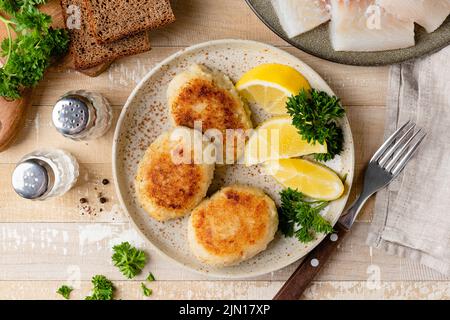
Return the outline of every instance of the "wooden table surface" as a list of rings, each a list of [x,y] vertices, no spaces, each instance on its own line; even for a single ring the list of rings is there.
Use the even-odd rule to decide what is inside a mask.
[[[105,186],[100,182],[104,177],[112,181],[111,152],[113,129],[103,138],[87,142],[73,142],[58,135],[51,123],[51,109],[57,98],[68,90],[77,89],[95,90],[105,95],[113,105],[116,120],[129,94],[139,81],[153,66],[172,53],[191,45],[213,39],[233,38],[257,40],[277,46],[300,58],[318,72],[341,98],[347,110],[354,137],[356,157],[356,178],[350,202],[361,187],[361,170],[382,140],[385,116],[385,100],[388,78],[388,67],[357,67],[341,65],[318,59],[292,47],[279,38],[261,23],[242,0],[172,0],[177,22],[166,28],[151,33],[153,49],[147,53],[123,59],[113,64],[110,69],[97,78],[90,78],[73,71],[48,73],[35,92],[32,111],[28,112],[26,124],[13,147],[0,155],[0,299],[61,299],[55,292],[61,284],[67,283],[75,287],[71,298],[82,298],[89,294],[91,277],[96,274],[104,274],[113,281],[118,289],[115,297],[125,299],[143,299],[139,283],[150,270],[158,280],[148,285],[154,292],[150,299],[270,299],[297,266],[295,264],[273,273],[247,280],[232,281],[207,278],[174,265],[150,249],[131,226],[126,215],[119,206],[112,183]],[[365,245],[366,235],[372,218],[373,199],[366,206],[350,234],[305,295],[305,299],[351,299],[396,298],[401,299],[450,298],[450,279],[412,261],[388,255]],[[70,151],[78,158],[81,168],[80,178],[75,188],[62,197],[42,202],[27,201],[18,197],[10,186],[10,176],[15,164],[24,154],[41,147],[57,147]],[[111,263],[111,246],[125,240],[146,249],[150,256],[150,261],[141,276],[128,282]],[[109,201],[104,204],[98,203],[98,193],[102,193]],[[81,205],[79,200],[82,196],[89,200],[89,205]]]

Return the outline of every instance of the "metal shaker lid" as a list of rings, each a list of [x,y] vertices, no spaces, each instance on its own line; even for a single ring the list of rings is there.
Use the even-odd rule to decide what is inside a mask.
[[[17,194],[26,199],[36,199],[42,196],[49,191],[50,191],[54,183],[54,174],[52,168],[44,161],[32,158],[18,164],[14,170],[12,176],[12,185]]]
[[[78,137],[82,132],[91,127],[95,118],[95,110],[89,99],[77,94],[69,94],[60,98],[55,105],[53,110],[52,117],[53,123],[57,130],[64,135],[70,137]]]

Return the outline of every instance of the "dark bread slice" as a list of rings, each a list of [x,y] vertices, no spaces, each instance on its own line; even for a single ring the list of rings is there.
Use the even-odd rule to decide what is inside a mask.
[[[142,31],[160,27],[175,21],[175,17],[172,11],[169,0],[84,0],[89,12],[89,17],[90,25],[99,43],[108,43]]]
[[[109,44],[98,44],[94,35],[89,26],[87,17],[88,13],[85,4],[83,0],[61,0],[61,5],[65,21],[68,21],[69,15],[71,15],[71,11],[66,9],[71,5],[78,7],[80,11],[80,29],[69,28],[71,41],[70,46],[70,53],[73,57],[74,63],[76,69],[86,69],[126,56],[141,53],[150,50],[150,44],[148,36],[146,32],[142,32],[137,34]]]

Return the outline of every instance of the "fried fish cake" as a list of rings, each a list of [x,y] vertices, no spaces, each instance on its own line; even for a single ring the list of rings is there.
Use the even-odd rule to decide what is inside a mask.
[[[245,130],[253,128],[250,116],[250,110],[240,97],[231,80],[224,74],[216,70],[211,70],[202,65],[194,64],[189,67],[188,70],[177,75],[170,83],[168,87],[167,94],[171,118],[174,124],[194,128],[196,122],[201,122],[201,129],[204,133],[211,129],[216,129],[222,133],[223,145],[223,163],[233,163],[242,153],[243,144],[245,144]],[[236,131],[227,139],[226,129],[241,129]],[[229,155],[226,159],[226,144],[229,143]],[[228,140],[232,139],[232,144]]]
[[[269,242],[273,240],[278,227],[278,215],[274,201],[261,190],[253,187],[234,185],[222,189],[216,193],[209,199],[204,200],[198,207],[193,210],[188,223],[188,240],[192,253],[203,263],[217,267],[234,265],[251,258],[266,248]]]
[[[193,147],[188,139],[192,139],[195,133],[193,129],[182,127],[177,127],[172,130],[161,135],[150,145],[139,164],[135,181],[135,188],[138,200],[144,209],[156,220],[163,221],[184,216],[199,204],[205,196],[214,174],[214,163],[196,163],[193,154]],[[203,140],[203,147],[207,143]]]

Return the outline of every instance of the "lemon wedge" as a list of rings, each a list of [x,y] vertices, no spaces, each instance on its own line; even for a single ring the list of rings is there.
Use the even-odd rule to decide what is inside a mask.
[[[276,116],[264,122],[254,131],[246,145],[245,152],[245,165],[253,165],[271,160],[275,160],[302,156],[315,153],[327,153],[327,148],[326,144],[310,143],[303,139],[296,128],[292,125],[292,119],[288,116]]]
[[[286,103],[288,98],[293,95],[297,95],[303,88],[308,92],[311,88],[309,83],[302,74],[292,67],[280,64],[262,64],[252,69],[243,75],[236,85],[237,90],[250,102],[258,103],[265,111],[271,114],[286,114]]]
[[[272,175],[276,180],[284,186],[295,189],[312,198],[330,201],[338,198],[344,193],[344,187],[343,183],[336,173],[324,166],[304,159],[283,159],[281,160],[269,161],[264,164],[264,166],[268,174]]]

